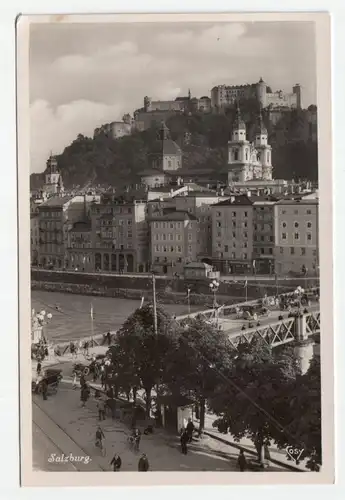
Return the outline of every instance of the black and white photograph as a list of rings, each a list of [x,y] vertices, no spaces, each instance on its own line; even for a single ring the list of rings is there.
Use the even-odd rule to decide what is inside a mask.
[[[332,482],[333,423],[323,405],[326,396],[332,419],[332,356],[328,354],[327,385],[324,376],[324,349],[332,350],[332,327],[323,328],[325,260],[332,267],[331,237],[319,237],[328,215],[319,208],[331,194],[322,186],[323,170],[331,174],[332,164],[320,160],[322,122],[330,103],[322,101],[319,87],[323,76],[318,67],[318,15],[280,16],[200,16],[186,15],[179,22],[174,15],[150,16],[98,22],[97,16],[31,18],[18,20],[18,48],[27,55],[27,126],[18,139],[28,145],[27,164],[18,164],[19,177],[25,178],[24,208],[19,213],[20,236],[26,240],[18,273],[26,280],[20,305],[29,322],[20,332],[22,419],[25,405],[25,427],[31,443],[24,453],[32,473],[63,473],[118,472],[217,472],[220,481],[248,483],[295,482]],[[28,35],[26,41],[20,38],[22,22]],[[328,15],[318,14],[327,27]]]

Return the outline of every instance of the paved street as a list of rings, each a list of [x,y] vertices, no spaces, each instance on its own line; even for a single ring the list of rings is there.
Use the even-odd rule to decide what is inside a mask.
[[[98,424],[96,402],[91,398],[84,409],[80,406],[80,390],[73,390],[71,385],[63,381],[59,390],[56,395],[50,396],[46,402],[38,396],[34,396],[34,421],[37,421],[37,413],[39,413],[40,426],[44,418],[50,422],[49,433],[53,442],[58,442],[61,453],[81,456],[89,456],[93,459],[88,465],[78,470],[101,470],[110,470],[109,462],[115,451],[122,457],[122,471],[133,471],[137,470],[139,455],[131,451],[127,443],[128,429],[122,422],[108,418],[101,424],[106,438],[106,456],[102,457],[99,451],[95,446],[95,433]],[[201,471],[205,470],[222,471],[235,471],[237,452],[225,446],[213,449],[207,439],[201,444],[197,443],[190,445],[187,457],[182,455],[179,448],[179,440],[177,436],[170,435],[163,431],[158,430],[152,435],[142,437],[140,451],[147,454],[150,464],[150,469],[154,471]],[[54,452],[51,447],[47,448],[46,442],[41,437],[39,442],[34,441],[35,457],[39,454],[37,447],[42,446],[41,454],[45,457]],[[61,464],[61,470],[72,470],[67,468],[71,464]],[[51,420],[55,421],[58,426],[51,425]],[[64,439],[61,434],[65,433]],[[46,420],[44,425],[48,426]]]

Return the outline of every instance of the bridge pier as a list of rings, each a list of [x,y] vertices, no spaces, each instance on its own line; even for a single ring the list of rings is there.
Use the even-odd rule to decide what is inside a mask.
[[[314,341],[310,339],[306,339],[308,340],[298,342],[294,348],[294,352],[299,366],[302,374],[303,375],[308,371],[311,361],[314,355]]]
[[[295,331],[296,343],[294,349],[295,355],[297,359],[302,374],[305,374],[308,370],[312,359],[314,355],[314,347],[315,341],[308,335],[307,326],[307,316],[304,314],[296,317],[295,327]]]

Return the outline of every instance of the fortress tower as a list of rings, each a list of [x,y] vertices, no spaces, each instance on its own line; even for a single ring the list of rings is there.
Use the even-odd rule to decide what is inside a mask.
[[[258,83],[256,85],[256,95],[259,102],[262,108],[265,108],[267,104],[266,100],[267,86],[267,85],[263,80],[261,76],[260,79]]]

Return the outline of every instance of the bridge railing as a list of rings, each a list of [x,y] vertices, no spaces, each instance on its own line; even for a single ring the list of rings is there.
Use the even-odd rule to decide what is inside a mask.
[[[223,306],[220,310],[220,314],[217,315],[221,317],[229,316],[236,313],[236,308],[241,308],[247,306],[259,306],[262,302],[262,298],[252,300],[234,304]],[[177,316],[176,319],[178,321],[190,318],[194,318],[201,315],[207,318],[211,318],[215,313],[215,309],[213,308],[211,309],[203,310],[195,312],[188,314]],[[305,290],[306,293],[311,293],[317,291],[317,287],[313,287]],[[290,296],[291,292],[283,293],[278,295],[281,297],[286,296]],[[275,298],[273,296],[269,296],[266,300],[271,300]]]

